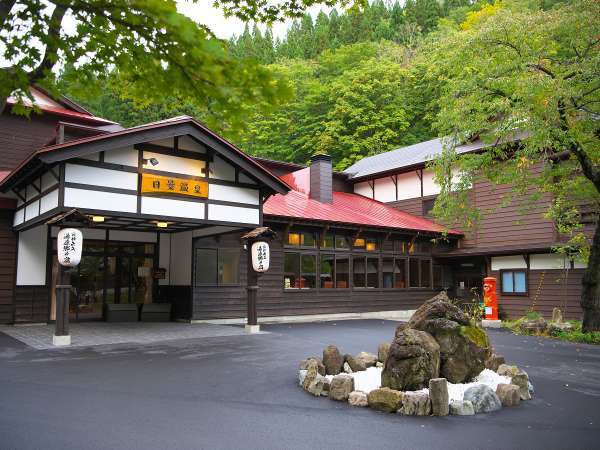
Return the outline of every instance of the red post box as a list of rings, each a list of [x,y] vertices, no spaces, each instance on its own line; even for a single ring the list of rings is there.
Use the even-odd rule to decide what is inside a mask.
[[[485,309],[485,320],[498,320],[498,307],[497,292],[496,290],[497,286],[497,282],[496,278],[492,277],[486,277],[483,281],[483,297]]]

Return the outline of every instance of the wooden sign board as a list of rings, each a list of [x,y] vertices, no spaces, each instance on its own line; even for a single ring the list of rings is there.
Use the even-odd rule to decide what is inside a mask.
[[[142,176],[141,193],[159,193],[204,198],[208,198],[208,182],[190,179],[186,179],[143,173]]]

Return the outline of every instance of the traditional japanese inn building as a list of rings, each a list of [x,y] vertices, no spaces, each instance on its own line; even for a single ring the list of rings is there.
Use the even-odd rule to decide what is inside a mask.
[[[258,318],[276,320],[345,317],[406,317],[426,299],[445,288],[455,297],[467,297],[471,287],[480,287],[486,274],[498,277],[501,315],[522,315],[534,301],[539,311],[550,314],[553,306],[563,307],[568,317],[578,317],[582,266],[550,253],[559,238],[552,223],[542,217],[543,204],[516,225],[517,206],[506,207],[487,219],[474,237],[452,229],[442,241],[443,227],[433,222],[428,213],[439,190],[425,164],[441,150],[441,141],[435,140],[364,159],[341,173],[334,172],[329,155],[315,155],[309,166],[253,158],[191,117],[184,116],[126,129],[117,124],[95,116],[66,98],[55,99],[39,88],[31,89],[40,112],[26,118],[13,114],[10,102],[0,119],[0,323],[50,322],[56,318],[57,251],[56,236],[61,225],[77,225],[84,234],[83,258],[73,275],[70,320],[166,320],[242,322],[246,319],[246,247],[241,237],[254,228],[266,225],[278,234],[271,244],[271,269],[259,278]],[[495,201],[489,185],[473,186],[476,202]],[[477,151],[485,144],[473,141],[458,151]]]

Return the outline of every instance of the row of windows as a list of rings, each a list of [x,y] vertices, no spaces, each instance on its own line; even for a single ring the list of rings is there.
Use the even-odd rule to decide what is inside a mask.
[[[388,289],[398,288],[417,287],[432,288],[432,268],[430,259],[421,258],[374,257],[359,255],[355,255],[331,254],[320,254],[319,263],[317,268],[317,255],[291,252],[286,252],[284,256],[284,289],[312,289],[318,287],[324,289],[343,289],[351,287],[358,288],[377,288],[382,287]],[[349,265],[352,259],[352,267]]]
[[[286,246],[309,248],[314,248],[318,247],[324,249],[349,250],[349,249],[370,251],[374,252],[380,250],[380,242],[377,238],[359,237],[353,238],[346,235],[330,232],[320,234],[314,231],[300,230],[287,232],[286,242]],[[432,246],[431,242],[423,241],[418,242],[403,240],[392,240],[393,251],[397,253],[427,253],[431,251]]]

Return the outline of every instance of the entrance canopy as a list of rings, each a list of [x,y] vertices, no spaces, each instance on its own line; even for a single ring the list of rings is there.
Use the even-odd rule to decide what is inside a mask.
[[[93,136],[41,148],[27,159],[1,182],[0,190],[4,192],[13,191],[17,198],[17,207],[13,224],[16,230],[23,230],[46,222],[52,218],[74,209],[89,217],[96,226],[104,228],[169,232],[216,226],[229,226],[252,228],[262,224],[262,206],[267,197],[277,193],[284,194],[290,190],[288,185],[233,145],[189,116],[184,116],[109,133]]]

